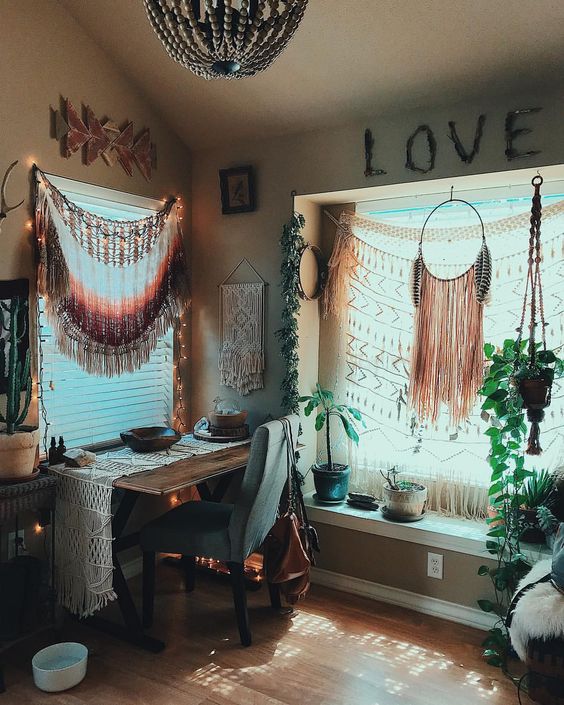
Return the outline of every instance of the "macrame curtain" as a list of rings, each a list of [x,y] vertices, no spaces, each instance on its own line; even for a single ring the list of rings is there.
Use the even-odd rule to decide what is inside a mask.
[[[188,289],[186,263],[175,201],[169,201],[162,210],[140,220],[110,220],[83,209],[71,201],[55,187],[41,171],[36,170],[36,233],[39,251],[38,290],[45,300],[45,311],[62,353],[73,359],[89,373],[110,376],[137,369],[148,360],[159,339],[178,319],[187,303]]]
[[[221,338],[219,356],[220,383],[236,390],[240,395],[246,395],[255,390],[263,388],[264,356],[264,313],[265,283],[220,284],[220,314]]]
[[[382,479],[377,469],[397,466],[406,479],[424,479],[430,490],[430,507],[448,514],[476,518],[483,516],[487,502],[487,485],[490,473],[486,459],[489,447],[478,399],[467,420],[453,425],[445,406],[439,413],[436,423],[419,421],[409,408],[407,400],[414,320],[409,278],[412,261],[416,257],[420,227],[403,227],[345,213],[341,217],[330,265],[330,276],[324,299],[325,312],[331,314],[325,325],[337,328],[327,336],[341,343],[333,353],[332,367],[338,393],[362,411],[368,427],[358,446],[347,449],[353,470],[352,483],[355,489],[381,494]],[[529,213],[526,204],[521,214],[485,223],[494,266],[491,289],[491,303],[484,308],[484,341],[502,343],[504,338],[515,337],[520,315],[529,222]],[[562,296],[564,275],[564,200],[543,208],[544,286],[546,312],[550,311],[549,347],[558,349],[564,339],[564,300]],[[471,265],[480,247],[481,229],[479,225],[453,228],[434,228],[425,231],[426,259],[433,274],[443,278],[459,276]],[[561,384],[556,383],[553,392],[553,405],[547,410],[544,452],[537,467],[554,467],[561,462],[560,455],[564,433]]]

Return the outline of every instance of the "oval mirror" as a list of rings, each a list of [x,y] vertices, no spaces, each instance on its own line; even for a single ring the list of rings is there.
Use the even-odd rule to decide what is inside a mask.
[[[326,284],[327,278],[327,264],[320,249],[313,245],[307,243],[302,250],[300,256],[298,287],[298,292],[300,297],[305,300],[314,300],[320,297]]]

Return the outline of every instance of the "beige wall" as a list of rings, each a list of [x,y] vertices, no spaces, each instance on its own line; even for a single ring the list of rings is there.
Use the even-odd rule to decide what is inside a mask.
[[[32,217],[30,164],[34,161],[45,171],[137,194],[160,198],[180,193],[184,202],[186,244],[190,244],[190,185],[191,173],[189,152],[147,103],[143,95],[122,76],[100,50],[57,2],[50,0],[0,0],[0,64],[1,68],[0,113],[0,179],[9,163],[17,159],[19,163],[10,180],[8,195],[10,204],[26,198],[25,206],[11,213],[3,223],[0,235],[0,280],[24,277],[34,280],[34,258],[32,236],[24,224]],[[59,108],[59,96],[68,97],[78,109],[82,102],[90,105],[98,117],[108,116],[120,123],[131,119],[136,131],[149,126],[153,142],[157,144],[158,164],[151,182],[146,182],[136,168],[130,178],[119,165],[108,167],[101,158],[89,167],[83,166],[78,153],[68,160],[61,157],[59,143],[50,137],[50,107]],[[145,502],[140,508],[141,516],[153,511],[156,507]],[[38,417],[34,408],[30,414],[30,422]],[[32,534],[25,538],[34,541]]]
[[[487,559],[428,546],[319,523],[315,523],[322,549],[317,559],[317,567],[334,572],[413,592],[419,594],[475,608],[477,599],[493,597],[490,578],[478,576],[477,571],[483,563],[494,565]],[[428,551],[443,554],[443,580],[427,577],[427,555]]]
[[[0,111],[0,173],[15,159],[20,161],[10,180],[8,196],[11,203],[26,197],[25,205],[4,220],[0,237],[0,279],[24,277],[34,280],[34,257],[32,235],[24,225],[31,217],[31,165],[34,161],[45,171],[137,194],[160,198],[180,193],[185,204],[186,241],[189,246],[190,216],[190,182],[191,176],[189,152],[147,103],[143,95],[123,77],[63,8],[55,0],[0,0],[1,35],[0,62],[2,69]],[[143,128],[150,127],[152,140],[157,145],[158,165],[151,182],[146,182],[136,167],[132,178],[118,165],[109,168],[100,157],[92,166],[84,166],[78,153],[67,159],[60,156],[60,144],[50,136],[50,107],[59,108],[60,96],[68,97],[79,110],[82,103],[90,105],[98,117],[110,117],[119,124],[129,120],[134,124],[135,134]]]
[[[234,392],[220,389],[217,370],[217,285],[241,257],[247,257],[270,284],[265,388],[240,401],[250,411],[250,424],[258,424],[267,413],[280,413],[280,380],[284,370],[274,332],[279,326],[282,303],[279,296],[280,238],[282,226],[290,218],[292,189],[302,195],[349,190],[368,186],[403,183],[564,163],[564,99],[562,95],[528,95],[501,102],[486,98],[478,104],[419,110],[411,113],[354,123],[337,130],[274,138],[263,142],[239,143],[233,134],[233,146],[194,153],[193,198],[193,299],[192,400],[194,417],[205,413],[216,394],[236,396]],[[428,581],[423,570],[428,548],[325,526],[321,528],[322,553],[320,567],[474,606],[477,598],[488,593],[487,583],[476,576],[479,559],[455,554],[445,555],[445,581]],[[258,207],[255,213],[226,216],[221,215],[218,169],[250,163],[256,168]],[[527,122],[535,131],[520,143],[523,149],[542,149],[539,156],[508,163],[504,154],[504,121],[507,110],[538,105],[544,110]],[[405,142],[412,131],[422,122],[431,125],[438,143],[436,169],[426,176],[405,169]],[[314,337],[318,325],[314,320],[317,304],[308,304],[302,308],[301,394],[309,393],[317,376],[315,366],[320,354]],[[462,164],[448,138],[448,120],[455,120],[466,145],[472,142],[476,118],[482,111],[488,115],[480,152],[471,165]],[[364,178],[363,142],[364,128],[371,126],[375,139],[375,166],[388,170],[386,176]],[[315,457],[315,442],[311,419],[303,422],[309,449],[304,454],[303,470]],[[296,203],[315,224],[320,220],[319,207],[297,197]],[[323,243],[331,239],[330,226],[323,224]],[[348,196],[344,193],[332,203],[346,203]],[[330,380],[331,370],[321,369],[321,376]],[[312,237],[310,227],[305,236]]]

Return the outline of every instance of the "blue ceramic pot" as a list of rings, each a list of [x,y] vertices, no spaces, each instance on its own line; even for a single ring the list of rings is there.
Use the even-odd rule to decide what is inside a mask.
[[[333,464],[333,470],[327,470],[325,465],[319,466],[312,466],[313,477],[318,500],[330,502],[343,501],[347,494],[349,485],[350,467],[346,465]]]

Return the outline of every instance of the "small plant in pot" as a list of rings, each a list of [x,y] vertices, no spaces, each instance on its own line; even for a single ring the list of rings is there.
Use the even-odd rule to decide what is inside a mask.
[[[332,392],[321,387],[318,382],[316,386],[316,391],[313,395],[300,397],[299,402],[305,403],[304,414],[309,417],[316,409],[320,409],[315,419],[315,429],[320,432],[325,426],[327,455],[327,463],[311,466],[318,500],[326,502],[338,502],[344,500],[348,491],[350,468],[347,464],[336,464],[333,460],[331,430],[331,419],[335,418],[340,421],[346,434],[354,443],[358,445],[359,437],[353,422],[358,421],[364,424],[361,412],[356,408],[336,403]]]
[[[384,507],[382,512],[389,518],[398,521],[413,521],[420,518],[424,515],[427,502],[427,496],[428,492],[426,487],[420,483],[404,480],[398,480],[399,470],[398,472],[395,467],[386,472],[380,471],[385,481],[383,488]]]
[[[532,455],[539,455],[542,451],[539,441],[540,430],[539,424],[544,418],[544,409],[551,404],[551,392],[553,381],[564,374],[564,360],[558,358],[552,350],[543,348],[542,343],[534,343],[534,341],[512,341],[506,340],[504,344],[503,354],[506,358],[508,352],[514,355],[513,363],[512,382],[517,388],[522,399],[522,407],[527,410],[527,419],[531,424],[531,428],[526,453]]]
[[[0,301],[0,371],[7,376],[7,389],[5,397],[5,411],[0,411],[0,482],[19,478],[23,481],[33,474],[39,438],[39,430],[35,427],[22,426],[30,407],[32,388],[32,381],[30,369],[30,349],[27,350],[23,362],[20,358],[19,346],[25,334],[27,323],[27,299],[16,296],[7,301]]]
[[[535,470],[533,475],[529,476],[523,485],[522,491],[523,501],[521,507],[521,517],[522,527],[521,540],[530,543],[543,543],[545,540],[545,534],[539,522],[537,515],[538,509],[547,503],[554,486],[552,475],[548,470],[544,469],[540,471]]]

